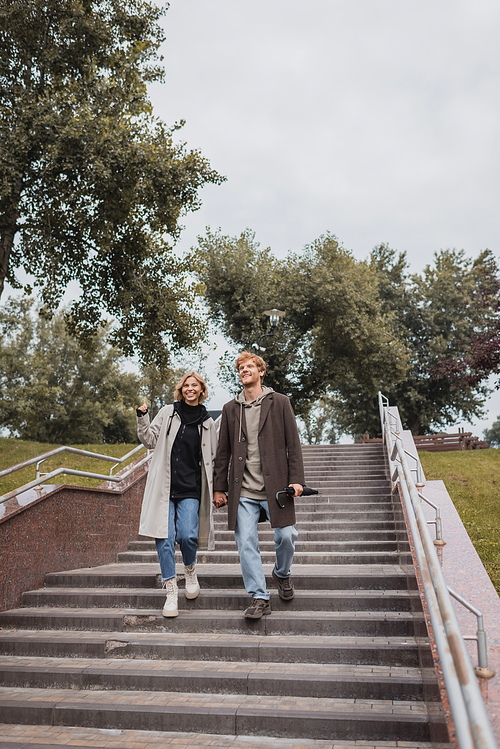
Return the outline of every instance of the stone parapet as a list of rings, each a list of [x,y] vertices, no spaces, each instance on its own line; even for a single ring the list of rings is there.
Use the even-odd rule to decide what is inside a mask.
[[[0,611],[18,607],[23,591],[43,587],[45,574],[74,568],[87,567],[114,562],[117,555],[138,532],[140,511],[147,471],[144,467],[134,472],[124,484],[108,489],[106,483],[94,489],[84,487],[61,485],[43,488],[41,492],[30,492],[30,496],[25,498],[21,495],[15,500],[9,500],[0,521],[0,544],[2,560],[0,571]]]

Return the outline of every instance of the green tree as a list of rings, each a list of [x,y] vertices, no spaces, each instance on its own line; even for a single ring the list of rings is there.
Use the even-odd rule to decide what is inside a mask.
[[[289,396],[298,414],[308,417],[312,403],[329,392],[336,392],[344,381],[355,378],[374,396],[387,380],[399,381],[406,372],[406,354],[404,346],[393,329],[390,315],[384,314],[378,297],[376,273],[366,263],[358,262],[329,234],[321,237],[299,254],[292,253],[283,261],[276,259],[269,249],[260,248],[253,233],[247,230],[238,237],[230,237],[208,230],[205,237],[199,237],[199,277],[205,284],[210,318],[238,348],[249,348],[268,331],[264,310],[274,307],[286,310],[274,336],[261,339],[268,368],[266,383]],[[225,369],[227,382],[234,384],[233,361],[227,361]]]
[[[84,341],[92,339],[107,313],[116,321],[110,336],[126,355],[138,354],[142,361],[162,367],[168,364],[170,349],[191,345],[201,333],[200,317],[190,311],[197,288],[188,281],[191,259],[179,260],[170,247],[180,233],[179,217],[199,207],[198,190],[205,184],[223,181],[197,151],[187,151],[185,145],[173,142],[176,125],[170,129],[153,116],[146,85],[163,79],[157,51],[165,36],[158,23],[163,12],[146,0],[0,0],[0,295],[6,280],[17,289],[16,268],[33,275],[46,311],[56,309],[70,281],[77,281],[82,292],[66,316],[69,329]]]
[[[301,419],[303,426],[299,425],[299,431],[304,442],[308,444],[333,444],[337,442],[338,435],[337,430],[337,425],[335,417],[336,413],[336,401],[338,396],[328,393],[324,396],[320,397],[317,401],[309,403],[307,407],[303,407],[301,411]]]
[[[500,415],[492,425],[490,429],[486,429],[483,433],[485,441],[489,443],[493,447],[500,448]]]
[[[106,329],[101,330],[94,339],[91,353],[80,348],[77,341],[66,331],[63,311],[56,313],[51,320],[33,313],[33,301],[25,299],[10,299],[0,309],[0,425],[8,429],[10,435],[43,442],[79,444],[93,442],[121,442],[128,443],[137,441],[135,409],[141,384],[140,377],[121,371],[121,352],[106,343]]]
[[[479,290],[490,253],[485,250],[475,259],[466,258],[464,251],[447,250],[436,253],[434,264],[426,266],[422,274],[409,275],[405,253],[397,253],[384,244],[372,250],[370,261],[371,266],[377,273],[379,298],[386,313],[391,314],[395,332],[403,337],[410,356],[410,364],[406,377],[398,382],[387,381],[382,389],[392,404],[397,405],[404,425],[415,434],[427,433],[453,423],[459,418],[468,419],[481,416],[487,389],[481,384],[469,385],[463,382],[459,386],[454,378],[446,373],[440,363],[444,360],[461,356],[469,347],[475,332],[488,323],[494,311],[490,304],[479,310],[472,303]],[[340,388],[341,402],[337,417],[341,427],[359,435],[367,431],[373,436],[381,432],[376,402],[356,377]]]

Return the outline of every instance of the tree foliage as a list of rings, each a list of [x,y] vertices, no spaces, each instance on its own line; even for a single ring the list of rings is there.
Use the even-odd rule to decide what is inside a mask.
[[[377,272],[379,300],[387,314],[391,314],[395,331],[404,339],[409,355],[409,366],[406,377],[397,382],[386,381],[383,391],[392,403],[398,406],[404,426],[416,434],[429,432],[455,422],[459,418],[469,419],[481,416],[487,390],[484,384],[461,382],[444,369],[442,362],[462,357],[469,350],[474,336],[484,332],[495,313],[491,304],[480,308],[473,304],[480,291],[485,269],[490,266],[491,254],[487,251],[481,252],[475,260],[466,257],[463,251],[445,250],[435,254],[434,264],[426,266],[421,274],[409,274],[405,253],[398,253],[382,244],[371,252],[370,265]],[[373,436],[381,431],[375,402],[370,403],[370,394],[358,380],[354,379],[341,389],[342,403],[338,416],[341,426],[357,434],[368,432]],[[356,403],[357,409],[353,418]]]
[[[101,330],[94,339],[92,351],[88,353],[79,347],[78,343],[66,330],[63,312],[57,312],[51,320],[33,313],[33,302],[25,299],[10,299],[0,309],[0,425],[8,429],[11,436],[51,443],[80,444],[102,442],[113,443],[118,442],[129,443],[137,441],[135,412],[141,381],[137,375],[123,372],[120,365],[121,353],[106,343],[106,330]]]
[[[374,398],[387,377],[396,381],[404,377],[407,359],[404,346],[392,328],[390,316],[383,313],[377,294],[377,276],[367,263],[358,262],[329,234],[322,236],[299,254],[292,253],[284,260],[275,259],[270,250],[260,248],[253,233],[247,230],[238,237],[230,237],[208,230],[206,236],[199,238],[199,276],[206,286],[206,298],[211,319],[238,348],[247,348],[260,341],[268,368],[266,383],[289,396],[297,412],[307,417],[312,402],[326,394],[327,390],[336,391],[346,379],[356,378]],[[274,336],[268,336],[268,318],[262,313],[272,307],[287,310]],[[232,376],[226,367],[226,379],[231,382]]]
[[[490,251],[485,251],[475,263],[475,282],[473,288],[469,289],[463,302],[468,307],[468,311],[473,327],[472,334],[467,342],[461,341],[460,350],[451,352],[445,359],[441,360],[436,368],[437,374],[441,373],[452,381],[455,387],[475,387],[486,380],[493,374],[500,374],[500,276],[497,262]]]
[[[490,443],[491,447],[500,447],[500,416],[495,420],[490,429],[486,429],[483,433],[485,441]]]
[[[97,331],[106,312],[116,321],[111,338],[127,356],[137,352],[144,362],[165,366],[171,348],[189,346],[201,333],[199,316],[190,311],[197,288],[188,282],[191,259],[178,260],[166,239],[175,240],[180,231],[179,217],[199,206],[198,190],[205,184],[223,181],[200,154],[174,142],[176,126],[169,128],[153,116],[146,85],[163,79],[157,50],[165,38],[159,24],[162,11],[146,0],[0,0],[0,295],[6,280],[17,289],[16,268],[33,275],[45,308],[54,311],[70,281],[77,281],[82,292],[69,311],[67,321],[71,330],[87,342]]]
[[[409,274],[405,253],[398,253],[384,244],[374,249],[366,262],[356,261],[331,234],[324,235],[299,253],[292,253],[284,260],[275,259],[270,249],[261,249],[249,230],[234,238],[210,231],[199,239],[200,261],[199,277],[206,283],[210,317],[236,347],[247,348],[261,339],[268,368],[267,383],[290,396],[305,425],[305,435],[310,442],[325,438],[327,428],[330,438],[346,431],[356,436],[367,432],[374,436],[381,433],[376,393],[381,390],[400,411],[404,426],[417,434],[432,431],[458,419],[481,416],[487,389],[482,381],[468,381],[445,369],[443,362],[468,360],[474,341],[484,341],[491,329],[499,330],[497,271],[489,251],[480,252],[476,259],[468,259],[463,251],[447,250],[439,252],[421,274]],[[261,338],[268,329],[264,310],[274,307],[287,310],[274,336]],[[226,381],[236,383],[229,357],[224,364]]]

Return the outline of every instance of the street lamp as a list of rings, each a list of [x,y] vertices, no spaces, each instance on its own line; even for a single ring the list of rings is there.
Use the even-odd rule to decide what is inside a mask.
[[[279,322],[279,319],[285,315],[285,311],[283,311],[276,309],[270,309],[272,310],[263,311],[265,315],[269,316],[273,335],[276,331],[277,326]]]
[[[267,315],[270,319],[271,328],[271,332],[262,334],[258,339],[257,343],[252,344],[255,353],[258,353],[260,351],[265,351],[265,348],[261,347],[260,344],[261,340],[265,337],[272,336],[276,333],[276,331],[279,321],[279,319],[285,315],[285,311],[275,309],[263,311],[263,314]]]

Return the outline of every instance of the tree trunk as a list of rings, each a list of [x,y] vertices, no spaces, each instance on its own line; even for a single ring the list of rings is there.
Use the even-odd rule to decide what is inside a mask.
[[[10,216],[4,215],[3,221],[0,225],[0,299],[4,289],[5,280],[9,269],[9,260],[14,241],[14,237],[17,229],[16,224],[17,215],[13,210]]]
[[[421,417],[417,416],[411,425],[411,430],[412,436],[417,436],[419,435],[420,425],[420,418]]]

